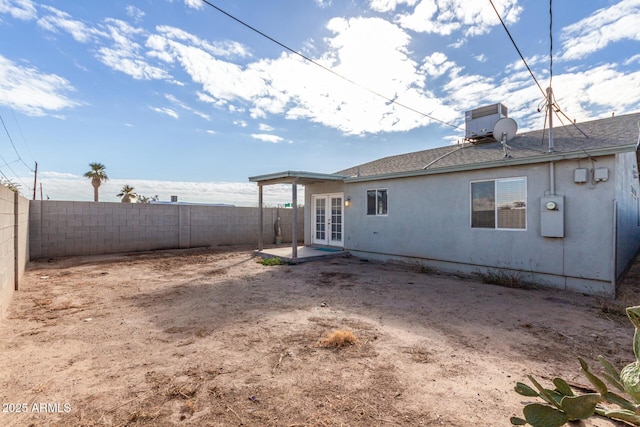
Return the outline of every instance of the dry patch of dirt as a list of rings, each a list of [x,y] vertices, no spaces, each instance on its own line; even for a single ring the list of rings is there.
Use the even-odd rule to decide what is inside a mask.
[[[598,353],[621,365],[631,361],[632,326],[624,316],[603,309],[602,301],[581,295],[545,290],[508,289],[438,274],[426,274],[411,266],[365,262],[355,258],[326,260],[291,266],[260,266],[246,247],[211,250],[176,251],[31,262],[23,289],[15,294],[9,317],[0,323],[0,399],[5,410],[0,415],[0,425],[7,426],[393,426],[509,426],[509,416],[521,415],[523,399],[512,388],[530,373],[547,383],[557,375],[584,385],[577,360],[579,355],[596,367]],[[614,426],[610,421],[595,419],[582,424],[588,426]],[[331,333],[345,331],[339,344],[333,345]]]

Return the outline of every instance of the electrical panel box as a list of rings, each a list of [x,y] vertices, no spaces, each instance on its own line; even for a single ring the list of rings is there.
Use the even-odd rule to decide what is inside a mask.
[[[586,183],[588,180],[588,169],[584,168],[574,169],[574,182],[577,183]]]
[[[609,176],[609,172],[608,168],[596,168],[594,171],[594,180],[597,182],[603,181],[607,181]]]
[[[540,201],[541,237],[553,237],[560,238],[564,237],[564,196],[547,196],[545,197],[541,197]]]

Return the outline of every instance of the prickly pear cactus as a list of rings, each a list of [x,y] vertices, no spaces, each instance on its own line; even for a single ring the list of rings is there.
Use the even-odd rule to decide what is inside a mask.
[[[596,392],[577,396],[564,379],[554,378],[555,389],[546,389],[531,376],[528,377],[535,389],[521,383],[516,384],[515,391],[524,396],[531,397],[539,397],[545,403],[530,403],[525,406],[523,412],[525,418],[512,417],[510,422],[514,425],[530,425],[534,427],[559,427],[570,421],[586,419],[592,416],[597,415],[611,419],[625,422],[629,425],[640,426],[640,306],[626,308],[627,314],[635,329],[633,344],[633,349],[636,361],[624,367],[620,372],[603,356],[598,357],[604,369],[602,375],[608,383],[621,392],[626,392],[625,396],[611,392],[602,379],[591,371],[584,360],[579,359],[583,374],[593,386]]]
[[[620,374],[620,378],[626,392],[630,394],[637,402],[640,402],[640,306],[626,308],[626,311],[629,318],[635,327],[635,330],[633,342],[633,349],[636,359],[636,361],[624,367]]]

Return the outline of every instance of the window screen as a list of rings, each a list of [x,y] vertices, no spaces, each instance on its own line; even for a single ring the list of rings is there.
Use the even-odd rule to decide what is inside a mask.
[[[471,183],[471,222],[472,228],[526,229],[526,178],[521,178],[506,179],[477,182]]]

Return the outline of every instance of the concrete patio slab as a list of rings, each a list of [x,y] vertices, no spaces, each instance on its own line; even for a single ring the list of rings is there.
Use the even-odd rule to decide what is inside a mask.
[[[256,255],[264,257],[277,257],[286,262],[295,264],[305,262],[323,259],[349,256],[349,252],[345,251],[340,248],[334,248],[307,246],[297,246],[297,257],[293,259],[293,248],[289,246],[285,247],[266,248],[261,251],[255,251]]]

